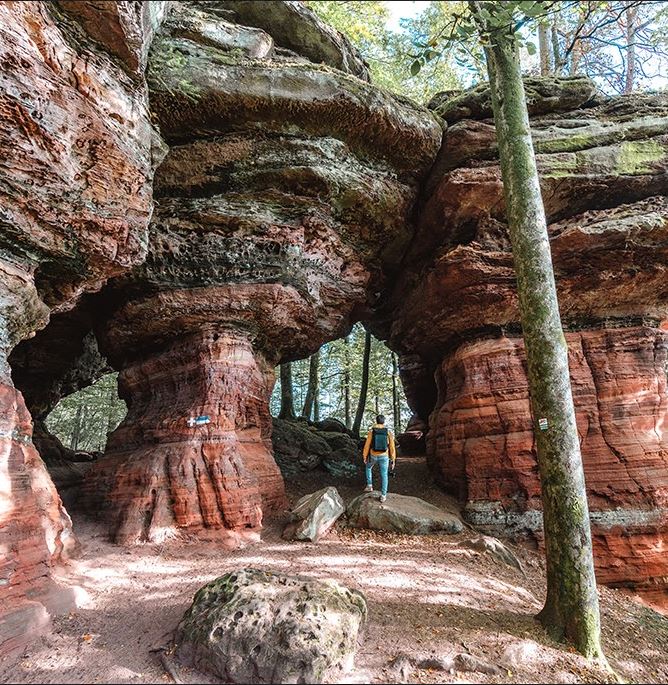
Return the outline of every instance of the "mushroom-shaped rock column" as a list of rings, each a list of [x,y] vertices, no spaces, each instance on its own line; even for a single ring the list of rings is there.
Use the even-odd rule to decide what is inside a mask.
[[[7,359],[14,346],[47,323],[50,313],[74,306],[82,292],[98,290],[110,275],[118,275],[143,259],[151,210],[152,140],[156,140],[148,115],[146,86],[142,71],[119,62],[97,44],[78,21],[76,7],[70,17],[64,16],[56,3],[26,2],[0,4],[0,253],[0,550],[0,653],[18,645],[48,622],[48,610],[63,608],[69,601],[68,594],[51,581],[51,568],[65,557],[73,542],[69,517],[33,444],[31,419],[20,393],[14,387]],[[133,29],[132,49],[148,50],[152,29],[138,26],[122,4],[110,2],[108,18],[118,9],[127,15],[124,28],[115,33],[114,44],[119,48]],[[101,30],[106,20],[97,22]]]
[[[668,100],[665,96],[633,96],[602,100],[585,78],[529,82],[535,114],[531,121],[562,316],[570,351],[571,377],[589,499],[598,579],[616,585],[629,585],[665,599],[668,562],[663,550],[668,540],[668,452],[666,374],[668,295],[666,268],[668,254]],[[541,538],[540,487],[533,435],[543,426],[550,430],[550,417],[531,416],[515,281],[491,113],[484,87],[470,93],[434,103],[450,123],[427,187],[416,236],[393,301],[392,342],[403,353],[404,379],[414,385],[407,396],[425,398],[431,381],[433,407],[415,406],[429,422],[428,457],[438,479],[464,501],[469,521],[496,534],[528,534]]]
[[[98,330],[103,352],[120,372],[119,388],[130,409],[127,418],[110,439],[106,456],[90,470],[85,487],[91,506],[106,512],[116,542],[157,541],[181,531],[235,541],[241,532],[261,526],[263,512],[284,504],[284,483],[271,453],[269,400],[276,362],[306,356],[348,330],[354,317],[383,286],[387,273],[396,267],[413,232],[408,219],[418,188],[440,145],[442,127],[430,113],[333,68],[277,53],[271,36],[258,29],[229,24],[211,8],[178,3],[151,50],[150,65],[151,109],[172,149],[155,176],[156,212],[152,222],[147,261],[130,276],[115,281],[105,294],[112,312],[109,322]]]

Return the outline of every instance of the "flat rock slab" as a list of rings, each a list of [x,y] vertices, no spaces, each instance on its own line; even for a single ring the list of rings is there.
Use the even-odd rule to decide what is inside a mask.
[[[297,576],[288,576],[249,568],[231,572],[202,587],[196,594],[192,605],[183,618],[176,631],[176,655],[183,663],[214,675],[228,683],[319,683],[339,678],[352,667],[357,645],[357,636],[367,617],[366,600],[360,592],[345,587],[334,581],[323,581]]]
[[[348,505],[347,512],[349,525],[356,528],[366,528],[415,535],[439,532],[454,534],[463,531],[463,523],[459,518],[419,498],[389,493],[386,502],[381,503],[377,493],[364,493],[356,498]]]
[[[289,522],[285,528],[282,537],[287,540],[316,541],[325,536],[340,516],[345,512],[346,507],[336,488],[331,486],[303,497],[299,500],[291,512]]]

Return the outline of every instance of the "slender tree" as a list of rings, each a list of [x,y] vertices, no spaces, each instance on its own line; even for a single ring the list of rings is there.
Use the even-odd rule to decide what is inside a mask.
[[[540,68],[541,77],[548,75],[552,72],[551,63],[550,41],[548,33],[548,24],[544,21],[539,23],[538,28],[539,46]]]
[[[347,429],[351,429],[351,408],[350,385],[351,378],[350,365],[350,343],[349,336],[344,337],[344,410],[345,424]]]
[[[366,403],[369,380],[369,364],[371,349],[371,333],[366,330],[365,338],[365,342],[362,367],[362,374],[360,394],[357,410],[352,429],[354,435],[359,435]]]
[[[392,386],[393,408],[393,424],[395,435],[400,432],[401,424],[400,412],[399,393],[398,388],[399,384],[398,373],[398,364],[396,355],[393,351],[392,356]]]
[[[83,412],[84,405],[81,402],[77,407],[76,411],[76,415],[71,438],[70,443],[70,448],[75,451],[78,450],[82,430]]]
[[[638,9],[632,3],[628,2],[625,12],[626,24],[626,34],[627,52],[625,76],[624,87],[624,93],[631,93],[634,87],[636,68],[636,41],[637,19]]]
[[[539,619],[554,636],[570,638],[584,656],[602,658],[599,611],[594,570],[588,505],[568,367],[568,352],[561,324],[548,235],[532,142],[520,64],[515,12],[522,3],[504,3],[469,0],[469,8],[485,49],[508,221],[517,281],[521,320],[528,363],[528,375],[541,484],[547,565],[547,598]]]
[[[292,372],[292,366],[291,362],[287,362],[280,365],[281,395],[281,405],[279,414],[279,418],[291,420],[296,418],[294,410],[293,395]]]
[[[315,408],[314,420],[319,420],[319,403],[318,399],[319,391],[319,370],[320,352],[319,350],[310,356],[309,365],[309,376],[308,387],[301,415],[309,420]]]

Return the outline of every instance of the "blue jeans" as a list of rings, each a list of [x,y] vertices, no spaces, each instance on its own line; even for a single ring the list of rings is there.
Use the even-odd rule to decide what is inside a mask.
[[[376,456],[369,454],[366,464],[366,481],[367,485],[372,485],[372,469],[375,464],[378,463],[381,479],[381,495],[386,496],[388,488],[388,478],[389,458],[389,454],[378,455]]]

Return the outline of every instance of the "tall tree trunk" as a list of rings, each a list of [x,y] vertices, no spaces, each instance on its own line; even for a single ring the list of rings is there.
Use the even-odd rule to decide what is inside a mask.
[[[371,333],[366,330],[362,372],[362,378],[359,401],[352,429],[354,435],[359,435],[361,425],[363,418],[366,402],[368,388],[369,374],[369,365],[371,346]]]
[[[345,422],[346,428],[350,430],[351,426],[351,409],[350,386],[350,345],[349,336],[344,337],[344,400]]]
[[[398,364],[396,355],[393,351],[392,356],[393,373],[392,376],[393,404],[393,423],[395,436],[401,431],[400,421],[401,423],[398,387]]]
[[[541,76],[548,76],[551,72],[551,58],[548,31],[548,27],[546,23],[541,22],[538,26],[539,47],[540,65],[540,70]]]
[[[376,415],[378,415],[380,414],[380,410],[379,397],[378,395],[375,395],[375,404],[374,406]]]
[[[317,400],[317,396],[319,391],[319,350],[310,356],[309,365],[309,377],[308,388],[302,412],[303,417],[310,419]],[[318,404],[318,414],[319,412],[319,402]],[[319,420],[316,416],[315,421]]]
[[[521,320],[528,363],[528,376],[540,474],[547,567],[547,599],[538,617],[552,635],[571,639],[580,652],[588,657],[601,657],[599,608],[594,570],[588,505],[569,375],[568,352],[561,324],[549,242],[530,130],[516,37],[493,24],[499,4],[469,0],[469,4],[481,32],[491,36],[486,53],[508,222],[517,281]],[[486,16],[479,13],[483,5],[487,11]]]
[[[104,451],[109,434],[115,429],[115,409],[118,397],[117,382],[114,382],[110,384],[107,399],[107,410],[106,431],[104,435],[100,436],[100,443],[99,450]]]
[[[557,18],[555,17],[550,26],[550,33],[553,58],[553,73],[558,76],[561,72],[563,66],[561,62],[561,58],[558,37]]]
[[[627,54],[624,89],[624,93],[631,93],[635,84],[636,66],[636,31],[637,7],[631,7],[629,2],[627,2],[627,7],[625,11],[626,25]]]
[[[76,412],[74,425],[70,442],[70,449],[75,451],[78,449],[81,436],[83,409],[83,398],[80,397]]]
[[[279,414],[279,418],[284,419],[296,419],[294,410],[292,376],[292,366],[291,361],[280,365],[281,397],[281,406]]]

